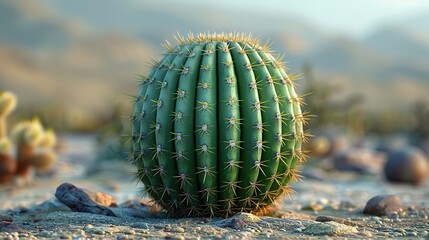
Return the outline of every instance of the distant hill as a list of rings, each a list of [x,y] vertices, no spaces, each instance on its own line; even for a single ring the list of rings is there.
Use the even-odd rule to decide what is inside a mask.
[[[11,1],[7,0],[0,0],[0,41],[9,43],[18,46],[35,49],[45,48],[50,49],[68,44],[75,37],[81,34],[85,31],[83,26],[75,22],[69,21],[58,16],[39,0],[30,1],[22,0],[15,0]]]
[[[417,62],[429,62],[429,30],[424,31],[417,31],[414,29],[401,25],[399,26],[387,27],[380,29],[367,38],[364,43],[368,48],[379,53],[389,57],[394,57],[400,59],[405,59]],[[429,22],[427,26],[429,28]]]
[[[333,34],[293,17],[254,10],[232,11],[212,4],[209,12],[202,2],[191,6],[188,2],[167,1],[123,1],[101,0],[88,1],[26,0],[0,0],[0,75],[0,88],[16,91],[22,104],[30,106],[35,103],[52,105],[59,104],[65,108],[77,109],[85,114],[102,115],[112,110],[112,105],[125,98],[125,93],[135,94],[137,90],[131,81],[135,74],[146,72],[147,62],[150,57],[162,52],[160,44],[166,38],[172,40],[172,36],[178,32],[186,34],[190,31],[226,31],[249,32],[263,40],[273,41],[272,49],[280,53],[286,53],[286,62],[293,72],[300,72],[305,63],[311,63],[318,81],[328,84],[338,84],[342,86],[339,96],[359,94],[365,97],[365,106],[372,109],[406,106],[417,100],[429,101],[429,37],[425,27],[429,25],[429,19],[423,15],[378,29],[363,41]]]

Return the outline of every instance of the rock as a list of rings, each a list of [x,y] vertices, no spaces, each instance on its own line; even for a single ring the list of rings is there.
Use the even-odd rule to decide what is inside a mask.
[[[377,216],[384,216],[391,213],[396,212],[401,212],[403,209],[403,207],[398,196],[394,195],[380,195],[372,198],[367,202],[363,212],[365,214]]]
[[[353,148],[339,153],[334,156],[334,165],[337,170],[344,171],[353,171],[363,173],[380,173],[382,170],[386,159],[385,154],[373,151],[368,149],[362,148]]]
[[[125,240],[129,239],[127,235],[125,234],[121,234],[117,236],[117,240]]]
[[[28,209],[28,212],[44,212],[63,211],[70,211],[70,208],[64,204],[56,198],[52,198],[52,199],[47,200],[40,204]]]
[[[243,229],[247,227],[249,222],[250,223],[254,223],[259,222],[262,220],[260,218],[252,214],[248,213],[238,213],[233,216],[233,217],[219,221],[212,223],[221,227],[228,227],[236,229]]]
[[[319,222],[313,223],[308,225],[303,232],[306,234],[313,235],[320,235],[339,236],[349,234],[351,234],[358,233],[357,228],[352,226],[348,226],[344,224],[339,223],[330,221],[331,222],[325,222],[323,223]]]
[[[148,223],[144,222],[135,222],[131,224],[130,227],[135,228],[144,229],[148,229],[149,227]]]
[[[249,213],[247,213],[241,212],[236,214],[232,217],[234,218],[238,218],[244,221],[244,222],[249,223],[259,222],[262,220],[259,217]]]
[[[85,192],[92,201],[100,205],[107,207],[117,207],[118,205],[116,201],[114,200],[112,196],[106,193],[94,191],[87,189],[81,188],[82,191]]]
[[[109,216],[116,216],[110,209],[104,206],[100,205],[96,203],[81,189],[69,183],[62,183],[57,189],[55,195],[59,201],[68,206],[72,211],[79,212],[84,212],[104,215]]]
[[[225,222],[225,224],[220,226],[225,227],[229,227],[235,229],[242,229],[247,228],[248,224],[241,219],[239,218],[233,218],[229,221]]]
[[[318,216],[315,220],[315,221],[320,222],[331,222],[331,221],[347,225],[353,226],[357,226],[358,224],[350,220],[348,220],[336,217],[328,216]]]
[[[26,231],[22,228],[16,224],[12,222],[5,221],[1,221],[3,222],[0,222],[0,232],[4,232],[13,233],[11,232],[25,233]]]
[[[86,233],[93,234],[97,234],[102,235],[116,233],[121,233],[122,231],[118,228],[117,227],[112,225],[108,226],[94,226],[90,224],[89,224],[83,229]]]
[[[4,222],[2,221],[9,222],[13,222],[13,219],[11,215],[7,214],[0,214],[0,222]]]
[[[421,150],[413,147],[404,147],[406,148],[397,149],[388,153],[387,161],[384,168],[384,172],[387,180],[394,182],[401,182],[415,184],[420,184],[424,182],[429,173],[429,161],[428,159]]]

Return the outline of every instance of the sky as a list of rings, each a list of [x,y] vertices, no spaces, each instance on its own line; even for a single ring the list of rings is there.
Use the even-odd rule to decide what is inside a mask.
[[[158,5],[177,6],[181,4],[187,7],[197,6],[192,10],[199,11],[211,11],[213,12],[225,10],[237,10],[237,13],[242,12],[255,12],[262,11],[289,17],[319,28],[324,31],[335,33],[337,35],[343,35],[363,39],[369,35],[374,31],[387,24],[393,23],[416,16],[427,16],[429,13],[429,0],[129,0],[125,1],[117,0],[92,0],[88,3],[69,0],[60,1],[54,0],[46,0],[47,3],[54,7],[58,7],[64,15],[70,14],[81,17],[80,11],[87,12],[86,19],[91,18],[94,5],[98,11],[103,8],[103,4],[110,4],[121,9],[126,9],[133,6],[147,8],[154,4]],[[101,14],[110,14],[102,11],[94,14],[97,16]],[[105,19],[109,22],[113,19]],[[80,5],[76,9],[76,5]]]
[[[263,0],[218,0],[214,1],[202,0],[181,0],[183,1],[196,4],[212,5],[217,7],[226,8],[248,9],[265,11],[271,11],[280,14],[288,14],[303,20],[327,30],[360,38],[365,36],[378,27],[390,22],[400,21],[402,19],[429,12],[429,0]],[[145,1],[133,0],[137,3],[142,3]]]

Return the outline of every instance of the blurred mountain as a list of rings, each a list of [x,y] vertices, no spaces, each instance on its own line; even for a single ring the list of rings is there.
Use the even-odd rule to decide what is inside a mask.
[[[364,44],[370,49],[386,56],[401,59],[410,59],[413,61],[420,62],[429,61],[429,30],[421,31],[415,28],[410,28],[404,25],[400,25],[398,26],[391,26],[380,29],[367,38]],[[429,27],[429,20],[427,25]]]
[[[18,93],[21,103],[25,105],[61,106],[65,110],[79,111],[84,115],[102,115],[112,110],[112,104],[125,98],[125,93],[137,93],[132,81],[134,75],[146,72],[148,59],[163,51],[160,44],[165,39],[172,40],[172,35],[178,32],[185,35],[189,32],[231,32],[252,32],[257,38],[273,41],[272,49],[280,53],[285,52],[288,67],[299,73],[305,63],[311,63],[318,80],[342,86],[338,96],[359,94],[365,97],[366,107],[373,108],[405,106],[419,99],[429,102],[427,95],[429,87],[429,33],[426,29],[429,24],[427,15],[413,17],[378,29],[363,40],[337,35],[290,16],[249,9],[238,12],[213,3],[176,1],[164,1],[134,0],[128,1],[106,0],[80,1],[34,0],[0,0],[0,89],[8,89]]]
[[[327,33],[303,21],[297,20],[290,16],[261,11],[257,9],[246,9],[238,13],[234,9],[214,3],[166,0],[162,1],[142,0],[123,1],[111,0],[75,1],[65,1],[47,0],[51,6],[55,6],[60,13],[73,19],[77,19],[94,29],[101,31],[116,31],[133,36],[151,43],[160,51],[160,43],[167,39],[172,39],[173,35],[179,32],[184,35],[190,32],[248,32],[262,39],[271,40],[279,47],[284,48],[283,43],[291,47],[291,51],[300,51],[309,49],[325,41]],[[99,11],[101,6],[104,11]]]
[[[84,120],[90,118],[95,119],[110,114],[112,107],[122,101],[127,100],[127,94],[135,92],[134,88],[136,84],[133,80],[137,74],[144,73],[147,69],[145,62],[155,54],[150,46],[142,41],[126,35],[113,33],[101,33],[93,34],[84,27],[78,27],[83,25],[70,19],[60,17],[53,10],[46,7],[43,2],[33,1],[0,1],[0,88],[16,92],[19,98],[20,107],[30,114],[28,110],[40,111],[51,108],[57,111],[63,111],[62,117],[66,118],[65,113],[70,112]]]
[[[15,0],[11,1],[7,0],[0,0],[0,27],[1,31],[0,36],[0,41],[10,43],[18,46],[35,49],[40,48],[50,49],[66,45],[76,36],[84,33],[85,29],[82,25],[63,19],[57,15],[41,2],[37,1]]]

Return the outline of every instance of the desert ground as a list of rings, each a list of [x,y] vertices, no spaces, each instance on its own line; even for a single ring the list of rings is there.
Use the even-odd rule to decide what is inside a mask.
[[[140,194],[141,185],[131,181],[133,166],[124,161],[111,160],[95,161],[94,136],[67,136],[62,138],[62,147],[55,170],[50,176],[34,177],[32,181],[26,184],[4,185],[0,187],[0,239],[264,239],[271,238],[275,239],[344,238],[360,239],[373,238],[429,238],[429,181],[421,185],[395,184],[387,182],[382,174],[322,170],[315,161],[323,161],[323,159],[313,159],[301,168],[302,180],[292,184],[295,194],[283,197],[268,215],[258,216],[250,214],[238,214],[227,219],[213,218],[169,218],[146,205],[149,200]],[[108,208],[115,212],[116,217],[80,212],[74,212],[55,198],[56,187],[65,182],[96,192],[104,192],[111,196],[116,206]],[[368,200],[377,195],[392,195],[398,196],[402,204],[402,209],[384,216],[364,215],[363,210]]]

